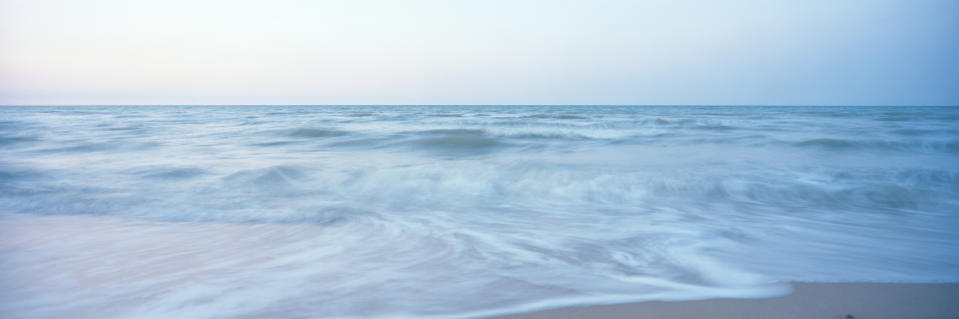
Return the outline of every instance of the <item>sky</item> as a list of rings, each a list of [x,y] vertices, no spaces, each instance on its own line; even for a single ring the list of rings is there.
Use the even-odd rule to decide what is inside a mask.
[[[169,0],[0,0],[0,105],[179,104],[583,104],[654,105],[959,105],[959,0],[886,0],[620,1],[506,0],[463,1],[285,0],[261,1]]]

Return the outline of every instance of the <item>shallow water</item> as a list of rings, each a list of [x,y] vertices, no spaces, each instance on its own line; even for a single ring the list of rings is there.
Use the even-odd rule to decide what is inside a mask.
[[[790,107],[294,106],[113,106],[105,107],[0,107],[0,269],[0,317],[33,318],[266,317],[471,317],[568,305],[647,300],[769,296],[788,292],[782,281],[959,282],[959,107]]]

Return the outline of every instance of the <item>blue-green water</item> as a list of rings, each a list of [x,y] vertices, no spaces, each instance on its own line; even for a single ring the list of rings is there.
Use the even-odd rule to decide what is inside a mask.
[[[13,318],[276,317],[472,317],[568,305],[663,299],[769,296],[788,292],[787,281],[959,282],[959,107],[831,107],[361,106],[107,106],[103,107],[0,107],[0,316]]]

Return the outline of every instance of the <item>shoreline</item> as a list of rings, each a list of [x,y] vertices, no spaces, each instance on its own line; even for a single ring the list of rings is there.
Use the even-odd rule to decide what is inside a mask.
[[[599,319],[650,318],[697,318],[761,318],[765,319],[844,318],[872,319],[877,318],[959,318],[959,283],[800,283],[791,283],[792,293],[779,297],[752,299],[738,299],[726,298],[686,301],[656,301],[590,306],[575,306],[516,314],[486,317],[490,319],[561,319],[584,318]]]

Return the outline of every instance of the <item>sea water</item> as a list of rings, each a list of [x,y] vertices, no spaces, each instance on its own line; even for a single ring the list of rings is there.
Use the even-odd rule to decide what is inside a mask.
[[[959,107],[503,106],[130,106],[52,107],[0,107],[0,318],[263,318],[440,318],[477,317],[563,306],[649,300],[768,297],[788,293],[788,281],[959,282]]]

